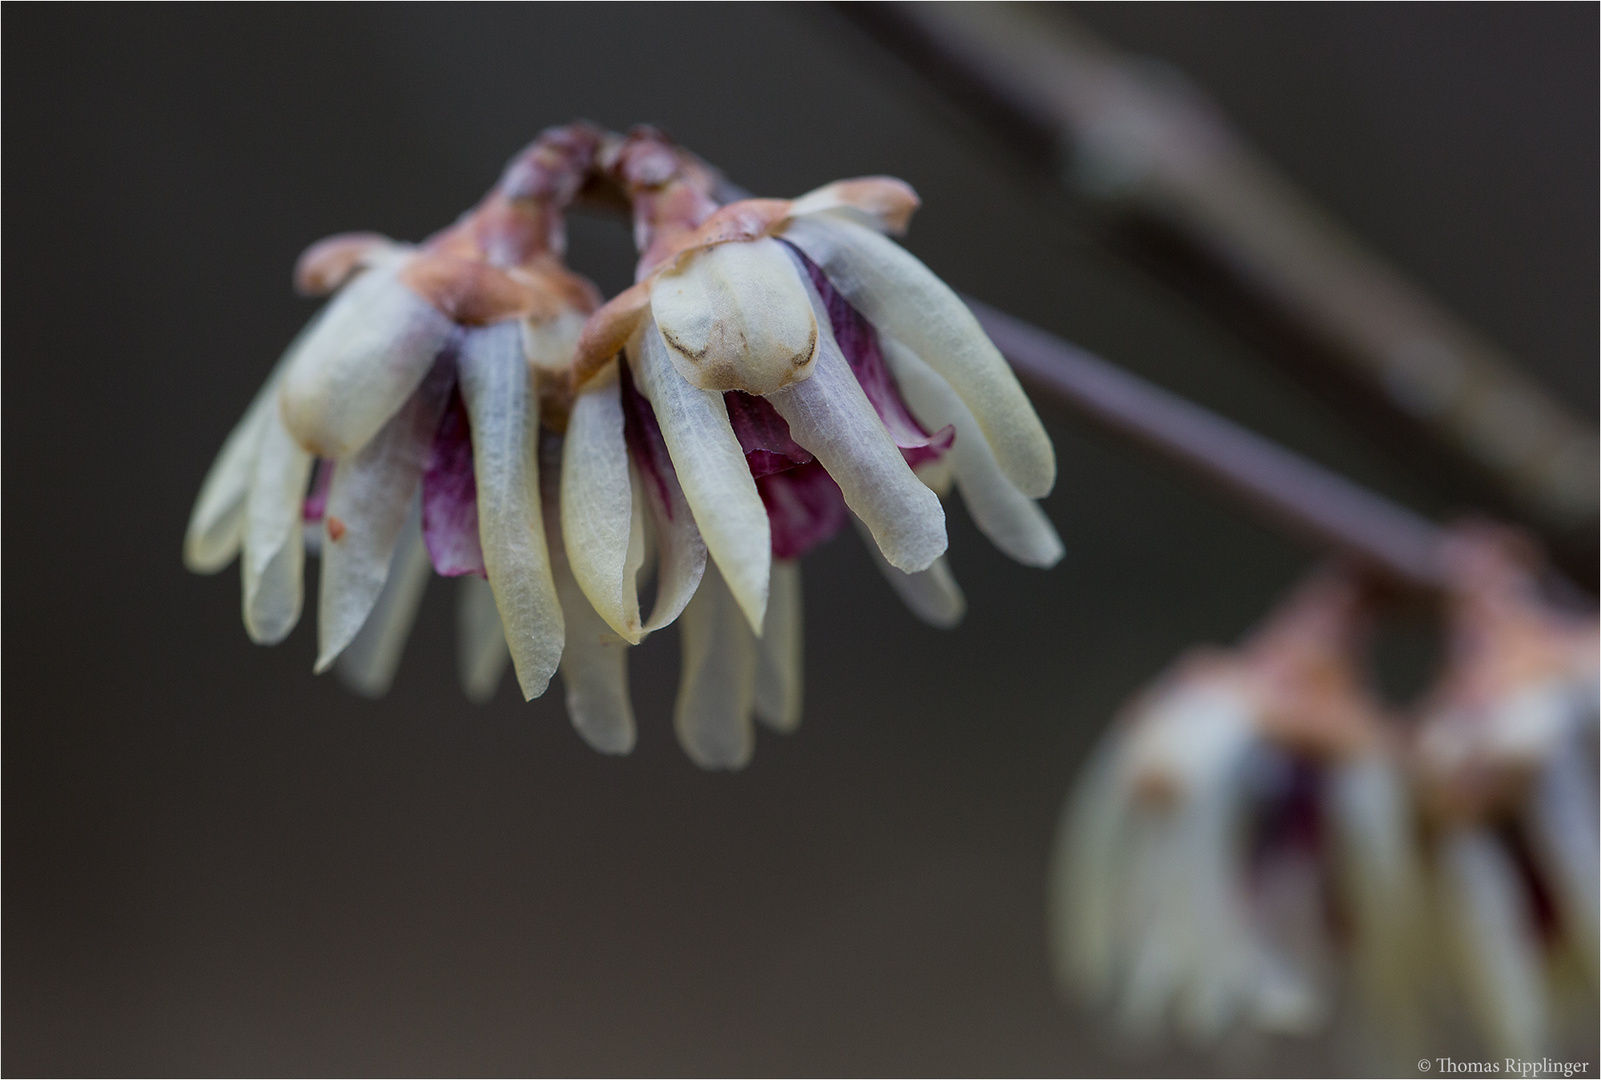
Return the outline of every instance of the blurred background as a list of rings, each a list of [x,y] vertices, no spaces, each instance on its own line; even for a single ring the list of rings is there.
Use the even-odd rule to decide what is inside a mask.
[[[953,511],[950,556],[971,608],[957,632],[928,630],[902,609],[849,533],[806,560],[808,708],[796,736],[760,735],[754,764],[738,775],[702,774],[678,751],[669,726],[678,650],[670,633],[632,653],[640,747],[620,761],[590,752],[569,728],[557,693],[525,705],[508,679],[491,706],[469,707],[454,677],[452,591],[434,582],[392,695],[369,703],[312,674],[312,619],[275,650],[252,647],[240,626],[236,572],[194,578],[179,565],[180,538],[202,474],[274,359],[313,309],[288,287],[295,255],[323,234],[360,228],[418,240],[476,201],[511,155],[544,126],[582,116],[611,127],[654,121],[754,192],[788,197],[840,177],[885,172],[911,181],[925,200],[906,245],[952,284],[1210,406],[1430,515],[1449,516],[1463,497],[1362,429],[1163,280],[1108,250],[998,138],[952,109],[849,19],[826,7],[541,5],[290,8],[11,8],[5,16],[5,397],[4,1066],[11,1073],[940,1073],[1073,1074],[1339,1071],[1341,1058],[1324,1044],[1269,1045],[1247,1059],[1128,1056],[1059,999],[1048,974],[1043,913],[1046,848],[1076,767],[1118,704],[1192,642],[1235,640],[1313,557],[1161,464],[1047,408],[1062,474],[1046,506],[1069,552],[1049,574],[1010,564]],[[1287,174],[1593,424],[1597,398],[1597,9],[1593,6],[1074,6],[1065,12],[1120,46],[1164,59],[1206,90]],[[571,262],[611,293],[631,280],[632,246],[619,223],[581,218],[571,225]]]

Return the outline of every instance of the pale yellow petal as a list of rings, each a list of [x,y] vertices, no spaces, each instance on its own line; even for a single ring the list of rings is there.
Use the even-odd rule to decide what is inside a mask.
[[[700,587],[680,618],[682,669],[674,715],[675,732],[685,753],[702,769],[743,769],[753,754],[755,737],[752,719],[757,665],[757,641],[739,607],[714,565],[707,567]]]
[[[245,517],[242,566],[244,623],[251,638],[259,644],[274,644],[286,638],[298,620],[303,600],[303,506],[313,459],[286,431],[276,410],[269,410],[254,466]]]
[[[762,635],[758,645],[758,661],[754,694],[755,716],[773,730],[786,733],[794,731],[800,724],[803,698],[803,612],[800,567],[797,560],[775,560],[772,565],[770,596]]]
[[[1034,499],[1046,495],[1055,479],[1054,451],[1044,429],[1013,373],[961,299],[913,255],[873,230],[830,212],[793,219],[782,234],[822,269],[832,285],[881,332],[898,339],[922,358],[951,385],[976,418],[1003,472],[1021,492]]]
[[[950,569],[946,558],[942,555],[924,570],[909,573],[895,567],[885,558],[865,523],[853,515],[852,519],[873,562],[907,608],[920,620],[938,629],[951,629],[960,623],[965,614],[965,598]]]
[[[595,610],[614,632],[634,644],[642,637],[637,584],[637,564],[628,565],[640,523],[635,520],[635,502],[619,385],[614,366],[609,377],[596,379],[573,402],[563,446],[560,492],[561,530],[572,574]]]
[[[384,696],[392,686],[406,643],[433,571],[420,529],[420,500],[414,499],[405,524],[396,543],[382,590],[360,630],[335,662],[335,671],[345,685],[357,693],[374,698]]]
[[[486,580],[474,574],[460,576],[457,588],[457,649],[458,671],[464,692],[472,703],[483,704],[493,699],[510,658],[498,608],[493,591]]]

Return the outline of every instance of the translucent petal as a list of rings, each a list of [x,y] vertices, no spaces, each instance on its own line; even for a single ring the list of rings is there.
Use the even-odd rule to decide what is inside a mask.
[[[196,573],[215,573],[225,567],[238,552],[243,536],[246,504],[259,446],[270,415],[276,411],[282,374],[294,345],[275,368],[221,448],[207,474],[193,508],[184,540],[184,561],[187,568]]]
[[[573,401],[563,445],[560,495],[562,536],[573,576],[599,616],[626,641],[637,644],[642,635],[637,586],[637,563],[630,567],[632,550],[640,525],[634,513],[635,498],[625,437],[620,386],[614,368],[609,377],[594,380]]]
[[[958,433],[949,455],[956,485],[977,527],[1004,553],[1027,566],[1052,567],[1063,557],[1064,548],[1054,528],[1040,507],[1013,485],[1000,468],[983,433],[972,414],[948,383],[910,349],[889,337],[881,336],[882,349],[905,399],[918,419],[931,430],[953,425]]]
[[[800,196],[791,203],[789,212],[793,217],[831,211],[879,231],[897,234],[904,233],[912,215],[919,208],[920,200],[910,186],[896,178],[879,176],[836,181]]]
[[[833,286],[880,330],[904,343],[944,377],[973,413],[1006,476],[1029,498],[1047,495],[1055,479],[1054,451],[1041,423],[1009,367],[958,296],[914,256],[877,232],[831,212],[792,219],[782,235],[822,268]]]
[[[670,349],[674,365],[685,380],[702,390],[740,391],[763,396],[808,376],[816,351],[818,327],[799,272],[783,246],[771,238],[753,241],[722,244],[687,254],[679,266],[658,276],[651,290],[651,309],[657,326]]]
[[[651,403],[676,474],[704,544],[753,628],[762,626],[767,601],[771,540],[767,515],[739,443],[729,423],[721,393],[698,389],[685,382],[671,362],[665,342],[653,324],[646,325],[631,347],[630,358],[640,391]]]
[[[757,663],[757,641],[733,596],[714,566],[708,566],[701,585],[680,618],[682,667],[674,718],[676,736],[687,755],[701,768],[738,770],[747,764],[754,750],[753,709]]]
[[[862,390],[828,330],[822,334],[812,377],[768,396],[768,400],[788,424],[794,440],[813,454],[837,483],[852,511],[868,524],[878,545],[892,565],[909,573],[926,569],[946,548],[945,519],[939,499],[913,473]]]
[[[498,608],[493,591],[485,579],[469,574],[460,577],[457,589],[457,649],[458,671],[464,693],[474,704],[483,704],[493,699],[510,658]]]
[[[288,433],[275,410],[269,410],[253,471],[245,519],[242,564],[244,622],[251,639],[260,644],[274,644],[286,638],[298,620],[302,605],[304,552],[302,510],[313,459]]]
[[[336,467],[324,511],[318,619],[319,653],[314,670],[325,671],[362,628],[385,583],[401,531],[428,462],[433,440],[455,379],[453,363],[439,363],[414,394],[363,448]]]
[[[552,545],[552,566],[565,617],[566,641],[560,667],[569,719],[576,731],[592,749],[609,754],[628,754],[636,743],[636,726],[629,694],[626,663],[628,646],[596,612],[572,574],[560,543]],[[554,533],[554,521],[548,523]]]
[[[343,459],[366,444],[419,386],[456,329],[454,323],[396,279],[401,265],[393,263],[364,272],[339,292],[322,311],[285,371],[282,399],[284,421],[304,447],[324,457]]]
[[[940,556],[925,570],[908,573],[892,566],[880,551],[867,525],[853,515],[852,519],[874,563],[909,610],[921,621],[940,629],[951,629],[960,623],[965,614],[965,598],[950,569],[946,557]]]
[[[762,635],[759,642],[754,698],[755,716],[773,730],[786,733],[794,731],[800,724],[803,695],[803,610],[799,561],[775,560],[772,565],[770,596]]]
[[[538,464],[539,417],[532,373],[523,356],[520,328],[515,321],[469,331],[464,337],[458,366],[460,390],[471,420],[480,535],[489,582],[494,591],[518,679],[526,699],[542,695],[560,660],[565,634],[548,555],[541,510]]]
[[[1543,974],[1543,961],[1519,869],[1497,839],[1482,829],[1462,826],[1439,837],[1439,881],[1462,985],[1492,1053],[1529,1057],[1546,1046],[1548,1011]]]
[[[342,682],[353,691],[368,697],[380,697],[387,693],[392,684],[431,575],[431,566],[420,530],[420,507],[415,497],[398,539],[382,590],[359,633],[339,655],[334,669]]]

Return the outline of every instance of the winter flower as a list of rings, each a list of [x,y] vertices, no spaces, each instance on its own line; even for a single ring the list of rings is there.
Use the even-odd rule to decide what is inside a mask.
[[[963,601],[945,564],[945,514],[936,490],[954,479],[978,525],[1019,561],[1046,567],[1061,557],[1060,541],[1032,499],[1048,492],[1055,474],[1049,439],[1008,367],[955,293],[881,232],[902,230],[917,202],[907,185],[885,178],[838,182],[794,201],[750,199],[719,207],[711,196],[714,177],[655,132],[640,128],[607,152],[607,171],[633,204],[641,258],[638,282],[591,317],[579,345],[563,465],[561,520],[568,560],[581,590],[614,633],[631,644],[683,614],[685,666],[675,718],[686,751],[704,766],[739,767],[753,746],[752,714],[781,731],[799,721],[799,580],[794,560],[854,517],[916,613],[939,625],[960,619]],[[642,615],[637,594],[647,531],[658,548],[655,610]]]
[[[1077,994],[1113,1009],[1130,1033],[1149,1036],[1171,1028],[1193,1042],[1210,1043],[1232,1029],[1283,1034],[1309,1034],[1328,1024],[1345,956],[1374,1013],[1393,1023],[1410,1008],[1422,885],[1412,847],[1411,812],[1399,756],[1358,676],[1355,652],[1366,623],[1362,590],[1347,578],[1329,573],[1307,583],[1236,653],[1194,653],[1132,704],[1103,741],[1063,814],[1050,881],[1053,946],[1059,976]]]
[[[802,628],[798,557],[854,519],[893,584],[920,617],[946,627],[960,620],[964,602],[946,565],[943,493],[954,484],[979,527],[1013,558],[1038,567],[1056,563],[1062,546],[1035,502],[1055,478],[1052,446],[1016,380],[958,297],[882,232],[904,229],[917,199],[899,180],[875,179],[836,183],[795,201],[744,200],[719,208],[713,171],[648,128],[618,138],[582,125],[548,131],[510,165],[494,191],[460,222],[415,248],[359,233],[314,245],[296,272],[303,291],[335,295],[292,346],[217,458],[192,515],[184,556],[191,569],[214,572],[242,553],[246,629],[259,643],[282,641],[299,618],[305,538],[322,556],[318,671],[334,665],[359,691],[382,694],[390,683],[430,570],[464,578],[459,609],[460,668],[469,697],[490,697],[510,656],[525,698],[538,696],[559,667],[574,727],[598,750],[625,754],[636,740],[624,650],[678,620],[684,663],[674,722],[685,751],[701,766],[740,768],[754,749],[753,717],[784,732],[800,721]],[[630,206],[642,255],[638,283],[601,309],[592,286],[563,267],[562,212],[577,198]],[[654,578],[654,603],[644,614],[639,593]]]
[[[1482,1034],[1494,1052],[1528,1056],[1551,1050],[1564,1020],[1594,1024],[1598,949],[1598,865],[1597,780],[1598,629],[1596,619],[1560,610],[1541,595],[1539,555],[1517,534],[1484,526],[1460,530],[1449,545],[1451,629],[1447,675],[1427,706],[1416,744],[1421,785],[1429,819],[1434,876],[1453,966]]]
[[[292,344],[217,457],[196,502],[185,543],[185,563],[198,572],[215,572],[241,554],[245,623],[253,641],[276,644],[294,628],[302,607],[303,529],[312,525],[321,560],[317,671],[340,659],[348,680],[370,694],[388,689],[431,562],[444,575],[486,575],[525,695],[542,693],[562,654],[564,630],[545,540],[538,472],[539,401],[566,388],[566,369],[584,319],[600,302],[591,285],[564,268],[562,211],[586,178],[601,133],[579,125],[547,132],[511,163],[490,195],[455,225],[415,248],[369,234],[340,235],[315,245],[300,259],[295,280],[303,293],[335,295]],[[308,499],[307,482],[319,460],[318,482]]]

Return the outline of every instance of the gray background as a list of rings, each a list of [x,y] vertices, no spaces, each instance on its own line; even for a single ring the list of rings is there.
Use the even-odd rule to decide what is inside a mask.
[[[912,181],[926,201],[907,244],[949,281],[1179,389],[1431,513],[1450,510],[1405,464],[1374,449],[1276,369],[1151,279],[1095,250],[1038,186],[833,13],[804,7],[17,7],[5,11],[4,1066],[9,1073],[1072,1073],[1346,1068],[1322,1049],[1271,1048],[1257,1058],[1125,1057],[1055,999],[1044,961],[1043,874],[1054,819],[1077,762],[1116,705],[1190,642],[1234,639],[1308,563],[1308,555],[1165,469],[1064,417],[1052,421],[1062,476],[1047,504],[1069,553],[1048,575],[1010,565],[954,511],[950,547],[972,611],[957,633],[925,629],[900,608],[849,534],[807,560],[808,718],[794,737],[761,736],[754,764],[738,776],[700,774],[677,750],[669,728],[677,643],[666,633],[633,656],[640,748],[623,761],[590,753],[567,727],[557,693],[524,705],[508,680],[492,706],[470,708],[455,689],[450,589],[434,584],[393,695],[372,704],[311,673],[312,619],[278,649],[253,648],[239,626],[237,573],[190,577],[178,560],[183,525],[204,469],[276,355],[312,309],[287,286],[295,254],[322,234],[359,227],[419,239],[475,201],[510,155],[543,126],[583,115],[611,126],[654,120],[757,192],[789,196],[836,177],[884,172]],[[1163,56],[1208,88],[1270,154],[1328,205],[1591,417],[1597,406],[1597,8],[1574,6],[1083,7],[1076,14],[1121,44]],[[573,227],[574,263],[611,291],[628,281],[631,251],[620,226],[583,220]]]

